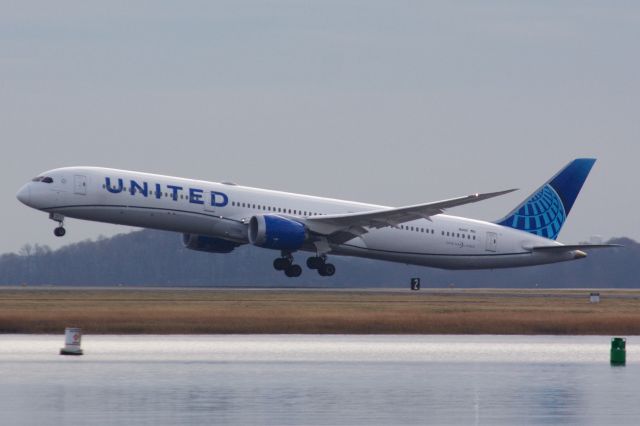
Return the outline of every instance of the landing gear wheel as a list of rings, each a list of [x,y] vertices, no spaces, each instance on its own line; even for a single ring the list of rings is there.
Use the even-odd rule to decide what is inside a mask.
[[[61,237],[65,235],[66,231],[64,228],[64,216],[58,213],[54,213],[52,212],[50,213],[49,214],[49,218],[54,221],[58,223],[58,228],[57,226],[54,230],[54,235],[58,237]]]
[[[285,275],[288,277],[296,277],[300,276],[302,272],[302,268],[299,265],[293,264],[286,269],[285,270]]]
[[[335,273],[335,267],[333,264],[327,263],[328,264],[324,264],[320,269],[319,267],[319,272],[321,276],[333,276]]]
[[[320,269],[324,263],[324,262],[323,258],[315,256],[311,257],[309,257],[306,262],[308,268],[311,269]]]
[[[319,274],[322,276],[333,276],[335,273],[336,269],[334,265],[329,263],[325,263],[325,264],[321,266],[318,270]]]
[[[287,258],[282,257],[280,258],[276,258],[273,263],[274,270],[275,269],[279,271],[283,270],[287,270],[291,265],[291,261]]]

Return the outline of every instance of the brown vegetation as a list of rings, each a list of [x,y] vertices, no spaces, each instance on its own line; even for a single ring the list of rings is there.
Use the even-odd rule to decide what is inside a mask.
[[[85,333],[172,334],[243,333],[337,333],[494,334],[605,334],[640,335],[640,291],[602,291],[600,304],[589,304],[587,291],[523,291],[451,290],[410,292],[350,291],[198,290],[150,290],[116,289],[76,290],[14,289],[0,289],[0,333],[58,333],[68,326],[81,327]]]

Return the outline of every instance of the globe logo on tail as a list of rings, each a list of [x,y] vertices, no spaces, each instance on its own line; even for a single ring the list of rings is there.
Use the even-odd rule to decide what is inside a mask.
[[[558,194],[551,185],[546,184],[514,213],[500,224],[541,236],[552,239],[556,239],[566,218],[565,210],[562,202]]]

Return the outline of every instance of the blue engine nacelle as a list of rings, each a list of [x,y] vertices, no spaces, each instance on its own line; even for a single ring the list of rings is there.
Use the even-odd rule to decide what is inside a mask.
[[[182,238],[184,247],[192,250],[216,253],[229,253],[239,246],[239,244],[234,242],[219,238],[212,237],[194,234],[188,234],[184,233]]]
[[[249,241],[254,245],[265,248],[284,250],[296,250],[302,247],[307,237],[307,231],[305,226],[299,222],[275,215],[258,215],[252,217],[249,224]]]

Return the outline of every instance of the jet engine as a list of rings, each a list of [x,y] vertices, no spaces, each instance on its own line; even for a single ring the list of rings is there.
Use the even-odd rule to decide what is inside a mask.
[[[306,227],[299,222],[275,215],[259,215],[251,217],[249,225],[249,242],[259,247],[282,250],[296,250],[302,247],[308,235]]]

